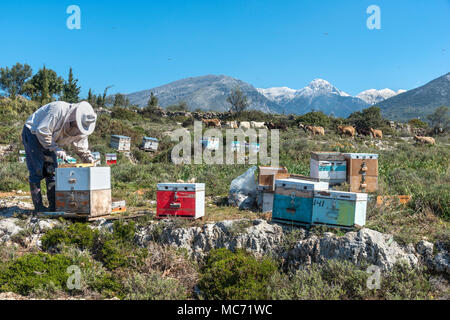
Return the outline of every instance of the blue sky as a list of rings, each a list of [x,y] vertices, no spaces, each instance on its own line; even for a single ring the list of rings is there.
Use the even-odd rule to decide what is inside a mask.
[[[370,88],[412,89],[450,71],[450,0],[423,1],[419,0],[325,0],[290,0],[270,1],[262,0],[132,1],[54,1],[0,1],[0,67],[9,66],[17,62],[30,64],[36,72],[43,64],[66,77],[71,66],[86,96],[89,87],[99,94],[106,86],[114,85],[110,92],[127,93],[147,89],[186,77],[210,74],[224,74],[243,80],[257,87],[287,86],[296,89],[306,86],[314,78],[326,79],[339,88],[353,95]],[[81,9],[81,30],[69,30],[66,26],[67,6],[77,4]],[[381,30],[370,30],[366,27],[367,7],[374,4],[381,8]]]

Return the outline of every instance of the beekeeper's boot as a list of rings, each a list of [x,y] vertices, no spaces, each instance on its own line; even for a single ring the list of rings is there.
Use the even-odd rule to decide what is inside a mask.
[[[46,179],[47,193],[47,197],[49,204],[48,212],[55,212],[56,208],[55,201],[55,181],[50,179]]]
[[[40,182],[39,184],[31,183],[30,181],[30,189],[32,201],[35,209],[35,212],[45,212],[48,210],[47,209],[43,204],[42,200],[42,196],[40,186]]]

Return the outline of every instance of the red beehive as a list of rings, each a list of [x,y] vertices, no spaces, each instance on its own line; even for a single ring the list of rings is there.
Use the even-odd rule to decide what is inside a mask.
[[[180,217],[184,218],[197,219],[203,217],[205,212],[205,183],[161,183],[157,185],[157,211],[156,218]]]

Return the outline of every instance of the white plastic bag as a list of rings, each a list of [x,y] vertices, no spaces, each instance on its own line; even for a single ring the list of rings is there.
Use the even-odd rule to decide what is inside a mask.
[[[238,206],[241,210],[245,210],[252,209],[255,204],[257,193],[257,184],[255,178],[255,173],[258,167],[254,166],[250,168],[243,174],[234,179],[231,183],[230,188],[228,201],[230,205],[234,206]]]

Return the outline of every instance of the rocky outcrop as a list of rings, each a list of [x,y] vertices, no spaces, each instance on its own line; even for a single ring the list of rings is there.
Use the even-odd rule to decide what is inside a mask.
[[[450,256],[446,247],[442,242],[437,242],[436,246],[432,243],[422,240],[416,245],[417,251],[422,263],[432,270],[433,270],[439,273],[443,273],[450,274]]]
[[[364,228],[356,232],[348,232],[345,236],[339,237],[331,233],[325,233],[324,237],[320,238],[316,236],[312,236],[298,242],[293,249],[283,254],[290,266],[297,267],[314,263],[322,263],[330,259],[334,259],[351,261],[354,265],[371,264],[376,265],[385,271],[391,269],[397,262],[404,261],[413,267],[417,265],[418,259],[414,252],[414,248],[403,248],[388,235],[369,229]]]
[[[436,272],[450,275],[450,259],[447,246],[439,241],[435,244],[425,241],[421,241],[415,245],[401,246],[389,235],[365,228],[347,233],[343,236],[338,236],[332,233],[326,233],[322,236],[311,234],[302,228],[291,234],[290,228],[258,219],[253,220],[243,219],[207,223],[201,226],[184,227],[177,220],[165,220],[138,227],[135,237],[136,244],[142,247],[149,247],[155,242],[185,249],[195,259],[202,259],[211,249],[224,248],[232,250],[243,248],[253,253],[257,256],[271,255],[283,262],[285,267],[294,270],[313,263],[323,263],[330,259],[345,260],[349,261],[356,265],[376,265],[385,271],[390,270],[396,263],[404,262],[414,267],[423,265]],[[0,219],[0,244],[17,242],[28,247],[32,246],[41,247],[40,239],[46,231],[60,225],[59,220],[34,217],[22,218],[11,217]],[[102,219],[90,225],[92,228],[112,232],[112,223]]]
[[[51,219],[42,219],[35,217],[31,217],[24,219],[11,217],[9,218],[4,218],[0,220],[0,244],[6,243],[10,241],[15,240],[14,237],[23,231],[25,235],[20,240],[21,243],[27,246],[35,246],[40,247],[41,243],[40,242],[41,237],[49,230],[60,224],[59,220]]]
[[[252,252],[256,255],[260,255],[276,253],[280,248],[283,236],[283,229],[280,225],[270,224],[263,220],[243,220],[229,220],[203,225],[202,227],[174,228],[172,222],[166,221],[151,225],[139,231],[136,236],[136,240],[138,244],[144,247],[148,245],[150,241],[157,241],[166,244],[186,249],[194,258],[201,258],[212,249],[219,248],[226,248],[232,250],[239,248],[244,248]],[[162,230],[160,224],[163,224]]]
[[[307,230],[302,230],[290,250],[286,248],[286,237],[287,231],[284,227],[261,220],[232,220],[206,224],[201,227],[177,227],[174,222],[166,221],[152,224],[139,230],[136,236],[136,242],[141,246],[145,247],[154,241],[185,249],[195,258],[200,258],[206,255],[211,249],[224,248],[233,250],[237,248],[244,248],[258,255],[272,254],[283,260],[288,268],[297,269],[312,263],[323,263],[330,259],[345,260],[350,261],[356,265],[365,265],[370,264],[378,266],[384,271],[391,270],[396,263],[404,262],[413,267],[423,264],[429,265],[431,262],[433,270],[440,272],[449,273],[448,252],[443,250],[433,257],[433,249],[423,249],[423,244],[418,244],[417,250],[413,245],[401,246],[389,235],[365,228],[358,231],[350,232],[343,236],[337,236],[332,233],[326,233],[321,237],[314,235],[307,235]]]

